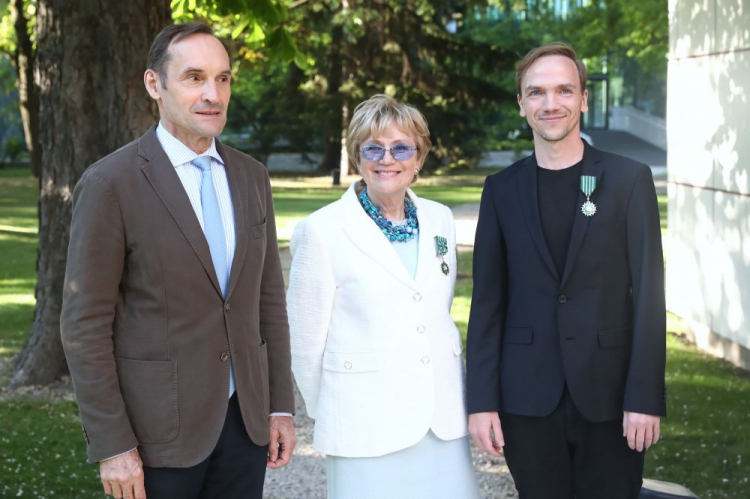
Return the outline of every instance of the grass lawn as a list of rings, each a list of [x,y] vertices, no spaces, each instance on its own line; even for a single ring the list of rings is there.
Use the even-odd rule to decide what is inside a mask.
[[[746,373],[720,361],[702,354],[675,335],[669,335],[667,381],[669,389],[669,417],[663,421],[663,440],[648,453],[645,476],[685,484],[701,497],[745,498],[750,485],[747,470],[750,459],[750,440],[745,436],[750,428],[750,379]],[[34,396],[6,392],[0,395],[0,497],[85,499],[103,497],[95,466],[85,464],[85,446],[75,404],[68,393],[53,392]],[[12,357],[21,347],[31,324],[34,302],[36,243],[36,185],[25,170],[0,170],[0,371],[0,386],[4,386]],[[338,198],[345,189],[280,179],[274,182],[275,205],[280,229],[291,226],[310,212]],[[479,201],[483,175],[458,176],[463,185],[452,185],[456,178],[427,179],[415,188],[419,195],[453,205]],[[471,251],[462,251],[459,257],[459,271],[453,315],[465,337],[471,294]],[[682,327],[678,319],[670,316],[669,330],[678,334]],[[662,220],[666,224],[666,196],[659,197]]]
[[[0,262],[0,365],[5,362],[20,349],[27,335],[32,318],[35,301],[33,294],[36,277],[35,267],[37,246],[37,208],[38,190],[36,182],[30,176],[28,170],[0,170],[0,253],[1,257]]]

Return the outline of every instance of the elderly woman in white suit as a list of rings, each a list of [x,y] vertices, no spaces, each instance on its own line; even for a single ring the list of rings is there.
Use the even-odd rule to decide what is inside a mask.
[[[376,95],[356,107],[348,131],[347,144],[349,157],[363,178],[350,186],[341,199],[313,213],[297,225],[291,238],[292,264],[287,298],[291,334],[293,371],[310,416],[315,418],[314,448],[326,454],[329,499],[476,498],[478,490],[470,456],[464,403],[462,350],[459,333],[450,315],[456,272],[455,235],[452,214],[446,206],[416,196],[408,187],[416,178],[431,145],[427,125],[420,112],[385,95]]]

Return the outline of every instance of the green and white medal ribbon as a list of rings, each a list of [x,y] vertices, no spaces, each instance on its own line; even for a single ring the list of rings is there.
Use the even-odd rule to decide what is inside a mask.
[[[586,202],[582,205],[581,210],[585,216],[590,217],[596,214],[597,208],[595,204],[590,201],[590,197],[596,188],[596,177],[588,175],[581,175],[581,189],[587,198]]]
[[[444,258],[448,251],[448,246],[446,238],[441,236],[435,236],[436,252],[437,256],[441,258],[441,263],[440,267],[443,274],[448,276],[449,272],[449,267]]]

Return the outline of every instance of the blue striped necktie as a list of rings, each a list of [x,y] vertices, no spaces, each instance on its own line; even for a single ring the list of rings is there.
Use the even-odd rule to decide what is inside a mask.
[[[202,173],[200,194],[203,217],[204,232],[210,251],[213,264],[222,293],[225,297],[228,283],[227,252],[225,233],[218,200],[211,173],[212,157],[202,156],[193,160],[192,164],[200,168]],[[230,363],[230,382],[229,397],[235,392],[235,383],[233,369]]]

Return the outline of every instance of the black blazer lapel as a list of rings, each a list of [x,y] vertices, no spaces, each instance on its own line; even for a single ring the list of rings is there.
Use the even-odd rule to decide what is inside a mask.
[[[157,127],[153,127],[139,139],[139,155],[148,161],[141,168],[152,187],[182,232],[203,266],[217,292],[221,295],[221,291],[211,257],[207,241],[187,195],[175,170],[157,139],[155,131]]]
[[[563,277],[561,283],[561,288],[565,285],[573,269],[591,217],[586,216],[581,212],[581,207],[587,199],[579,187],[575,219],[571,234],[569,246],[567,253]],[[582,175],[590,175],[596,177],[596,188],[594,192],[591,196],[591,200],[596,204],[596,198],[600,188],[603,175],[603,166],[600,152],[584,142],[584,154],[582,170]]]
[[[518,175],[518,191],[520,204],[526,220],[526,224],[530,232],[532,238],[543,260],[556,280],[560,279],[559,275],[545,240],[541,224],[538,202],[537,177],[537,166],[535,155],[533,155],[527,158]]]
[[[221,143],[217,139],[216,148],[224,163],[230,191],[233,208],[235,225],[235,251],[232,265],[230,272],[226,296],[228,299],[237,283],[243,266],[248,244],[247,218],[248,202],[248,181],[244,170],[235,162],[230,162],[229,157]]]

